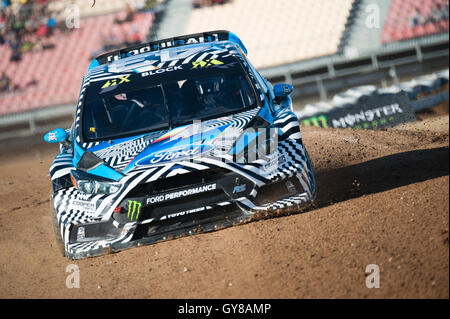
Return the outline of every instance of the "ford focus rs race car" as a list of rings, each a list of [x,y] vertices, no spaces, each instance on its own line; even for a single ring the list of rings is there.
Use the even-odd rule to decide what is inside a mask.
[[[56,129],[46,134],[44,138],[49,143],[59,143],[60,151],[50,168],[52,187],[51,210],[56,239],[62,252],[71,259],[93,256],[200,232],[210,231],[248,221],[255,215],[300,208],[312,201],[315,194],[314,178],[307,152],[303,144],[298,119],[293,111],[290,94],[294,87],[287,84],[270,85],[248,61],[246,48],[237,36],[227,31],[214,31],[161,40],[104,54],[93,60],[83,81],[74,123],[70,129]]]

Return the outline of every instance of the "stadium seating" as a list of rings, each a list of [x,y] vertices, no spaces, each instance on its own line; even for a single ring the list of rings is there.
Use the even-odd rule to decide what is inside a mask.
[[[404,40],[444,32],[448,32],[449,28],[448,5],[448,0],[425,0],[421,1],[411,0],[392,0],[390,8],[383,30],[381,41],[385,43]],[[438,16],[433,16],[438,13]]]
[[[321,0],[285,0],[281,1],[261,0],[234,0],[225,4],[199,8],[192,11],[185,32],[190,33],[221,29],[230,30],[239,36],[247,47],[250,59],[256,67],[263,68],[336,53],[345,27],[346,21],[354,0],[341,0],[337,1]]]
[[[94,0],[48,0],[48,4],[50,11],[60,14],[59,18],[64,18],[64,11],[72,5],[76,5],[78,7],[81,17],[85,17],[111,13],[121,11],[126,9],[126,5],[128,2],[132,9],[139,9],[143,7],[144,1],[140,0],[95,0],[95,4],[93,6]],[[13,7],[22,5],[23,0],[12,0],[11,2]]]
[[[50,8],[55,11],[63,13],[65,9],[70,6],[68,5],[75,4],[79,9],[81,17],[93,16],[111,13],[126,10],[126,4],[128,3],[132,9],[142,9],[144,1],[140,0],[95,0],[95,5],[93,6],[93,0],[60,0],[50,4]]]
[[[11,50],[7,45],[0,45],[0,75],[4,72],[19,88],[14,92],[0,94],[0,115],[31,110],[45,106],[59,105],[76,102],[81,85],[81,81],[90,63],[92,54],[97,54],[109,32],[115,32],[119,42],[123,42],[128,35],[125,31],[136,30],[139,34],[141,39],[145,40],[153,21],[153,13],[136,13],[132,22],[128,22],[120,25],[115,24],[114,20],[125,12],[118,14],[110,14],[82,19],[79,29],[64,33],[58,31],[46,40],[54,45],[54,48],[44,50],[40,52],[31,52],[23,54],[20,62],[10,62]]]
[[[180,14],[185,15],[186,23],[174,15],[175,19],[166,19],[155,36],[170,33],[166,37],[209,30],[225,29],[232,31],[242,39],[248,50],[250,60],[259,69],[342,53],[339,46],[345,44],[344,30],[350,14],[352,10],[361,13],[368,4],[375,3],[380,4],[381,0],[341,0],[337,1],[323,0],[231,0],[224,4],[208,6],[194,9],[190,6]],[[96,0],[93,8],[93,0],[49,0],[49,7],[59,21],[64,21],[67,5],[74,3],[78,6],[82,19],[80,28],[67,33],[57,32],[45,40],[56,47],[38,52],[24,53],[20,62],[10,62],[11,50],[7,45],[0,45],[0,76],[4,73],[20,88],[10,93],[0,93],[0,115],[31,110],[41,107],[73,103],[78,95],[82,77],[86,71],[92,56],[99,54],[104,50],[102,44],[111,33],[116,33],[119,42],[123,42],[132,29],[137,29],[141,39],[146,39],[155,16],[152,12],[137,13],[134,20],[125,24],[113,23],[117,17],[124,18],[126,14],[127,2],[133,10],[140,9],[146,1],[142,0]],[[369,52],[385,43],[403,40],[441,32],[448,32],[448,0],[383,0],[382,21],[383,28],[375,32],[361,32],[350,41],[353,47],[355,43],[370,42],[371,46],[356,46],[362,52],[364,48]],[[348,99],[357,98],[363,90],[373,90],[369,87],[363,87],[350,94],[336,97],[332,104],[343,104]],[[361,29],[368,17],[362,14],[356,27]],[[18,8],[23,0],[11,0]],[[319,105],[319,108],[329,108],[331,102]],[[417,19],[412,19],[418,15],[424,18],[421,24]],[[357,34],[351,28],[347,28],[347,33]],[[440,10],[437,15],[441,19],[436,19],[436,9]],[[369,34],[378,40],[370,39]],[[110,13],[120,10],[119,14]],[[180,1],[171,1],[176,4]]]

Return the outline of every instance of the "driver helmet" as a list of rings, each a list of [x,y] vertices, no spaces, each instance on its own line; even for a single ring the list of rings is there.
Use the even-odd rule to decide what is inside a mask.
[[[210,78],[195,81],[195,85],[197,92],[199,100],[208,108],[215,108],[218,101],[215,99],[223,95],[223,87],[225,81],[223,76],[216,77]]]

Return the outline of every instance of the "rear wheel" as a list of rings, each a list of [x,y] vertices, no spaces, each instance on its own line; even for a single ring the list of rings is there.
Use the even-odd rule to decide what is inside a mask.
[[[64,243],[62,239],[58,220],[57,219],[56,211],[54,205],[52,196],[51,195],[50,202],[50,210],[52,221],[53,228],[56,245],[56,246],[61,254],[65,257],[65,250]]]

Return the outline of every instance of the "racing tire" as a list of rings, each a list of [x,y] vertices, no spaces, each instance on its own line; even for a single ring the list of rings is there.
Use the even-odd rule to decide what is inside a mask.
[[[56,210],[55,210],[52,196],[50,194],[50,210],[54,235],[56,246],[59,251],[62,255],[63,256],[65,256],[65,248],[64,243],[61,237],[59,224],[57,219]]]

